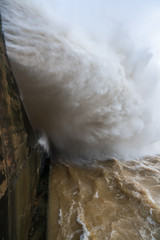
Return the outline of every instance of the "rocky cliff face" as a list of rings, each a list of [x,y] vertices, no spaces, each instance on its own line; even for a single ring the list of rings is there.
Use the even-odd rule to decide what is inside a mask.
[[[36,197],[36,193],[39,176],[39,171],[41,159],[40,155],[40,151],[33,131],[22,104],[20,96],[6,53],[3,35],[1,27],[0,28],[0,239],[20,240],[27,239],[30,225],[30,221],[32,217],[32,208]]]

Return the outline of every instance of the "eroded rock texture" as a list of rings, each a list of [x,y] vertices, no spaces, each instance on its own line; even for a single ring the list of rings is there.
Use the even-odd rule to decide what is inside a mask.
[[[9,64],[4,44],[2,29],[0,27],[0,239],[18,240],[28,239],[27,238],[30,226],[31,216],[33,204],[35,200],[39,173],[40,159],[40,153],[39,148],[31,126],[23,107],[18,89]]]

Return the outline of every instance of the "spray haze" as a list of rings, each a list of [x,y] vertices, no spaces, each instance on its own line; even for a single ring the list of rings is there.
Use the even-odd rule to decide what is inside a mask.
[[[151,154],[159,154],[160,129],[159,125],[160,115],[159,110],[160,96],[159,92],[160,88],[160,49],[158,43],[160,37],[158,26],[160,6],[156,1],[145,1],[130,3],[126,1],[115,1],[111,3],[107,1],[70,1],[40,1],[36,0],[35,2],[19,0],[2,0],[0,4],[7,49],[14,73],[21,91],[24,103],[34,127],[43,131],[51,142],[62,152],[72,157],[90,159],[96,158],[103,159],[114,157],[126,159]]]

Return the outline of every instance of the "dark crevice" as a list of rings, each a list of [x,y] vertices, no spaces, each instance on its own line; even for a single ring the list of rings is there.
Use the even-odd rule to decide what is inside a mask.
[[[42,159],[40,170],[40,178],[39,185],[38,189],[37,196],[35,203],[32,210],[33,211],[33,215],[31,223],[30,232],[29,230],[28,240],[44,240],[46,239],[47,221],[47,212],[48,192],[49,175],[50,163],[50,159],[47,153],[45,153],[43,158]]]

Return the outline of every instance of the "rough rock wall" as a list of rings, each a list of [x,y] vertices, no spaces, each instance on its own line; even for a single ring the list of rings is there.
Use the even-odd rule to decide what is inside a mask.
[[[35,200],[38,180],[39,176],[40,156],[39,148],[31,126],[21,102],[20,96],[6,53],[2,30],[0,25],[0,239],[3,240],[9,239],[10,240],[20,240],[27,239],[30,225],[33,204]]]

